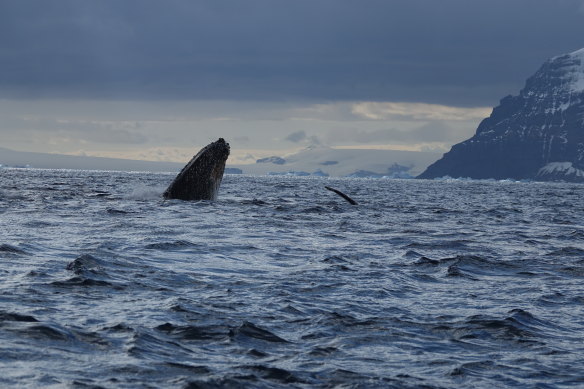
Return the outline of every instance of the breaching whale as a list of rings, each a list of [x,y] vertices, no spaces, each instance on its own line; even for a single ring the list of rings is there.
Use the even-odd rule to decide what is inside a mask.
[[[173,181],[166,190],[162,196],[166,199],[197,200],[216,200],[225,169],[225,164],[230,152],[230,146],[223,138],[219,138],[216,142],[211,143],[203,148],[190,160]]]

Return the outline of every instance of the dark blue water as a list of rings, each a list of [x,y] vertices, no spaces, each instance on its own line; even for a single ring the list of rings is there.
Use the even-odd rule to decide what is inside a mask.
[[[564,184],[225,176],[218,202],[163,201],[160,194],[175,175],[163,174],[3,169],[0,173],[0,387],[144,388],[286,387],[311,388],[504,388],[583,388],[584,384],[584,186]],[[360,202],[355,207],[323,188],[325,184],[341,190]]]

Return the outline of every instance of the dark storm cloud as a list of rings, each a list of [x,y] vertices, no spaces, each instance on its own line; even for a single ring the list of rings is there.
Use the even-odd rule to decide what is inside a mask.
[[[491,105],[506,94],[517,92],[526,78],[548,57],[584,47],[584,17],[579,0],[298,0],[223,0],[205,1],[173,0],[158,1],[150,0],[20,0],[0,2],[0,97],[52,97],[139,99],[213,99],[292,100],[298,99],[415,101],[462,105]]]

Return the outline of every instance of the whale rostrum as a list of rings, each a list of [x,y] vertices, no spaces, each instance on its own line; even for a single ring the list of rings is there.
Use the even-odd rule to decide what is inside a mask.
[[[173,181],[166,190],[162,196],[166,199],[197,200],[216,200],[225,169],[225,164],[230,152],[230,146],[223,138],[219,138],[216,142],[211,143],[203,148],[190,160]]]

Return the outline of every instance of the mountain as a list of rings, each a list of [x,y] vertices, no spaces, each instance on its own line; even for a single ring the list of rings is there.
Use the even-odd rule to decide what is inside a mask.
[[[549,59],[533,76],[529,78],[518,96],[508,96],[502,99],[490,116],[482,121],[473,137],[456,145],[439,160],[428,167],[418,178],[457,177],[466,177],[478,179],[507,179],[559,180],[575,182],[584,182],[584,48],[571,53]]]
[[[405,177],[409,175],[414,176],[419,174],[431,163],[439,157],[439,153],[392,150],[348,149],[337,149],[321,146],[311,146],[294,154],[281,157],[271,157],[259,160],[254,164],[231,165],[240,169],[246,174],[264,175],[269,174],[287,174],[291,175],[340,176],[379,177],[383,176],[394,177]]]

